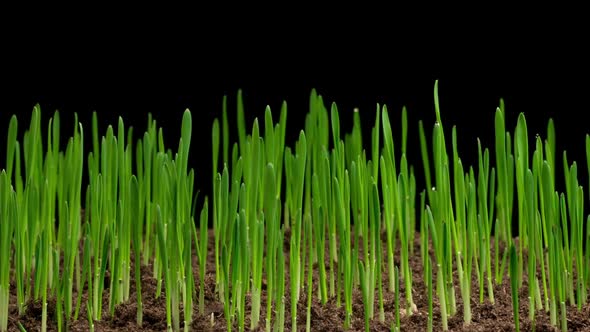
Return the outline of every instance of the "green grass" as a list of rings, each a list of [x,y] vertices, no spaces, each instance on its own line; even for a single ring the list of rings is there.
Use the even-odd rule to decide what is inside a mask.
[[[8,298],[14,286],[18,315],[25,314],[27,302],[42,301],[42,332],[53,321],[59,330],[66,330],[70,321],[81,319],[82,289],[88,289],[85,318],[91,327],[104,317],[102,300],[107,272],[111,276],[108,291],[109,316],[120,303],[137,302],[136,324],[144,325],[141,274],[151,263],[153,276],[157,281],[156,298],[165,295],[167,330],[190,330],[194,312],[205,313],[205,274],[209,244],[215,254],[215,294],[223,306],[228,330],[257,329],[264,316],[266,332],[285,329],[285,311],[290,309],[292,330],[297,328],[302,293],[307,296],[305,330],[311,330],[311,305],[314,297],[323,305],[332,299],[344,312],[343,328],[350,329],[353,317],[353,290],[358,289],[362,296],[365,331],[375,319],[385,324],[384,296],[388,293],[395,295],[393,330],[399,331],[402,317],[416,313],[415,296],[428,297],[428,330],[433,330],[433,304],[439,302],[442,328],[447,331],[449,318],[458,314],[457,296],[462,297],[464,325],[471,325],[470,297],[475,291],[480,301],[495,304],[494,285],[510,277],[516,330],[520,321],[517,296],[525,279],[528,285],[529,320],[533,325],[539,311],[549,311],[551,324],[562,330],[567,330],[566,304],[581,309],[586,303],[590,280],[588,247],[590,216],[584,212],[584,189],[578,179],[578,163],[569,161],[563,151],[563,177],[556,175],[556,136],[553,120],[548,122],[547,137],[530,142],[525,116],[520,113],[514,132],[508,131],[503,100],[495,113],[495,141],[461,142],[460,127],[445,131],[436,83],[434,91],[435,121],[430,134],[421,120],[414,138],[405,108],[396,114],[377,104],[369,146],[364,146],[360,110],[351,113],[351,132],[341,131],[340,113],[335,103],[327,107],[321,96],[312,90],[305,126],[293,146],[286,142],[287,106],[283,103],[277,123],[268,107],[262,120],[247,125],[242,94],[238,93],[236,111],[237,143],[230,140],[227,98],[223,99],[221,121],[216,118],[211,131],[212,157],[212,193],[198,207],[194,172],[189,166],[193,119],[189,111],[184,112],[177,149],[171,150],[163,140],[163,129],[148,115],[146,131],[135,141],[133,129],[119,119],[116,129],[110,126],[100,134],[95,113],[87,136],[76,116],[71,137],[63,141],[59,113],[55,112],[44,128],[40,108],[35,106],[28,129],[20,136],[16,117],[10,118],[4,168],[0,173],[0,251],[6,259],[0,260],[0,332],[8,329]],[[420,230],[420,255],[425,275],[415,275],[410,266],[416,228]],[[419,140],[422,172],[416,174],[407,154],[408,141]],[[477,165],[464,165],[459,152],[477,147]],[[411,284],[420,277],[427,284],[428,294],[415,294]],[[48,300],[55,299],[55,315],[49,318]],[[209,218],[213,227],[214,243],[208,244]],[[417,176],[423,177],[426,188],[416,188]],[[83,151],[85,138],[93,143],[91,151]],[[586,155],[590,161],[590,136],[586,137]],[[129,298],[132,283],[138,291],[135,299]],[[565,192],[555,190],[562,177]],[[287,257],[282,245],[286,239],[289,243]],[[478,289],[472,289],[472,275],[476,277]],[[266,307],[262,307],[262,293],[266,292]],[[292,301],[286,309],[285,291]]]

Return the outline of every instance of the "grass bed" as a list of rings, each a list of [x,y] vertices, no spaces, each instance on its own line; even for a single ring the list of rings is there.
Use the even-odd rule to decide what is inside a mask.
[[[225,98],[221,118],[212,124],[212,196],[197,200],[194,170],[188,168],[193,121],[189,110],[184,113],[178,143],[173,151],[164,143],[162,130],[149,115],[147,130],[135,141],[132,127],[126,127],[122,119],[101,136],[94,113],[89,137],[75,116],[75,130],[63,146],[59,113],[55,113],[43,132],[39,107],[34,108],[28,130],[20,138],[16,116],[9,121],[5,168],[0,173],[0,332],[23,330],[59,331],[174,330],[338,331],[342,330],[393,331],[583,330],[590,327],[588,251],[588,216],[584,211],[585,198],[576,162],[570,163],[565,152],[558,162],[553,122],[549,119],[546,136],[530,142],[524,115],[519,116],[514,132],[506,130],[503,102],[496,110],[494,147],[489,151],[478,140],[478,164],[463,166],[457,145],[457,129],[445,130],[434,85],[435,126],[428,132],[420,121],[417,136],[421,145],[422,171],[416,172],[406,155],[409,127],[405,108],[397,121],[391,121],[387,107],[378,105],[368,147],[363,142],[360,113],[354,112],[352,132],[341,134],[337,105],[327,106],[313,90],[304,127],[294,145],[286,145],[287,109],[284,103],[276,123],[270,109],[247,130],[240,92],[236,111],[238,142],[229,141],[229,118]],[[416,188],[417,177],[422,177],[427,189]],[[92,141],[92,150],[84,151],[84,139]],[[556,191],[557,181],[563,181],[565,192]],[[586,137],[587,155],[590,159],[590,137]]]

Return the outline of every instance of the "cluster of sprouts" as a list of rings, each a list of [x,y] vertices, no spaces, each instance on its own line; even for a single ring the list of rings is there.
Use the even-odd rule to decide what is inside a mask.
[[[209,246],[215,258],[215,296],[223,304],[227,330],[257,329],[263,321],[266,331],[283,331],[289,312],[292,331],[301,323],[310,332],[312,298],[324,305],[332,299],[344,312],[344,329],[350,328],[353,316],[353,289],[362,293],[366,331],[374,319],[391,325],[391,330],[399,332],[401,317],[428,311],[428,331],[433,329],[433,303],[439,304],[441,329],[448,330],[448,318],[457,314],[460,298],[464,325],[471,324],[471,293],[478,294],[479,301],[494,304],[494,286],[509,276],[512,289],[515,329],[519,330],[519,290],[527,278],[529,319],[534,326],[536,312],[549,311],[551,325],[567,331],[566,305],[584,307],[590,282],[588,216],[584,216],[584,190],[578,180],[578,166],[562,153],[563,175],[556,174],[558,160],[553,122],[549,121],[546,138],[530,142],[525,119],[521,113],[513,132],[506,129],[503,102],[495,114],[495,143],[491,151],[477,141],[478,164],[464,166],[459,155],[457,130],[444,131],[435,85],[435,124],[428,136],[421,121],[418,127],[423,172],[416,172],[407,159],[408,123],[405,108],[399,116],[399,131],[393,130],[387,106],[377,106],[369,148],[364,146],[360,114],[354,111],[352,132],[341,134],[337,105],[327,108],[321,96],[312,91],[305,127],[292,147],[286,144],[287,106],[283,103],[277,123],[268,107],[262,124],[256,119],[248,132],[240,92],[237,104],[238,142],[230,142],[228,111],[224,98],[221,122],[215,119],[212,130],[212,194],[198,207],[194,186],[195,172],[188,168],[192,126],[191,112],[184,112],[177,151],[165,147],[162,131],[150,115],[146,132],[137,141],[120,118],[116,130],[109,126],[101,137],[95,113],[91,124],[92,151],[84,152],[85,131],[76,116],[73,135],[64,143],[61,139],[59,113],[55,113],[43,131],[39,106],[34,108],[28,130],[19,138],[16,116],[10,120],[5,154],[6,164],[0,175],[0,332],[8,330],[10,288],[15,288],[17,313],[23,315],[32,301],[42,302],[42,332],[51,319],[61,331],[78,318],[83,307],[91,330],[104,315],[103,308],[112,316],[118,304],[137,301],[137,325],[143,324],[141,270],[149,269],[157,281],[156,298],[165,293],[167,330],[190,330],[195,312],[205,313],[205,276]],[[422,277],[427,287],[428,308],[416,308],[412,283]],[[386,322],[384,293],[395,295],[394,321]],[[424,275],[411,271],[410,256],[420,254]],[[306,322],[298,322],[301,294],[306,294]],[[55,317],[48,317],[48,299],[55,299]],[[416,188],[417,176],[423,177],[427,190]],[[565,193],[556,191],[556,181],[564,180]],[[213,243],[209,243],[208,225],[213,225]],[[134,281],[137,299],[129,298]],[[103,292],[108,292],[108,305],[103,306]],[[585,144],[590,157],[590,137]]]

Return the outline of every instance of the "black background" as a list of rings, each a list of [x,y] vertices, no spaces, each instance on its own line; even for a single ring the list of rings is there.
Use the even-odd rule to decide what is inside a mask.
[[[268,104],[277,116],[282,101],[286,100],[289,108],[287,144],[292,145],[303,125],[311,89],[316,88],[327,103],[337,102],[344,130],[350,129],[353,108],[359,107],[366,135],[373,123],[376,103],[388,105],[393,122],[398,120],[402,106],[407,106],[409,114],[409,158],[421,179],[422,172],[417,133],[417,121],[422,118],[429,133],[434,121],[433,90],[435,80],[439,80],[439,91],[443,121],[449,136],[452,125],[457,125],[461,155],[466,165],[475,164],[478,136],[485,146],[492,146],[494,113],[500,98],[504,98],[507,110],[507,128],[513,129],[519,112],[525,112],[531,141],[537,133],[544,137],[549,116],[555,120],[558,152],[567,149],[569,158],[579,161],[581,178],[586,179],[585,134],[590,131],[586,116],[588,109],[588,52],[584,51],[587,40],[573,19],[564,24],[541,19],[534,25],[523,22],[520,28],[506,27],[502,20],[491,19],[476,27],[477,17],[451,28],[410,23],[402,31],[386,22],[374,28],[351,20],[319,27],[311,18],[283,20],[285,12],[271,21],[250,25],[247,19],[236,23],[228,18],[205,23],[196,18],[181,27],[173,27],[152,17],[142,19],[141,26],[118,17],[116,27],[105,17],[87,22],[85,16],[68,23],[51,22],[27,27],[25,33],[13,25],[3,39],[0,73],[0,130],[5,134],[11,114],[18,114],[20,140],[34,104],[40,103],[45,124],[56,108],[61,113],[63,140],[72,132],[73,113],[77,112],[85,128],[89,144],[91,112],[98,111],[101,133],[121,115],[127,125],[134,125],[136,136],[144,130],[149,111],[164,129],[167,146],[176,149],[182,113],[189,107],[194,118],[190,165],[196,170],[197,187],[207,194],[210,190],[211,168],[211,125],[215,117],[220,117],[222,96],[229,95],[230,127],[235,131],[235,93],[242,88],[249,128],[254,117],[262,117]],[[5,136],[0,136],[0,151],[5,150]]]

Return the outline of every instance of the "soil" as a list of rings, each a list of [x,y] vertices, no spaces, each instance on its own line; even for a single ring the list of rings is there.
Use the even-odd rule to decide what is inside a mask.
[[[154,297],[157,281],[152,275],[152,266],[142,267],[143,326],[136,326],[136,295],[135,282],[131,283],[130,302],[117,306],[114,315],[109,315],[108,302],[108,287],[103,292],[103,320],[94,322],[95,331],[166,331],[166,317],[164,291],[159,298]],[[504,278],[502,283],[494,286],[495,305],[490,304],[485,290],[485,302],[479,303],[479,286],[475,272],[473,272],[471,301],[472,323],[468,326],[463,325],[463,306],[457,279],[455,283],[457,304],[457,313],[448,320],[449,331],[514,331],[514,326],[510,285],[508,278]],[[210,230],[207,269],[205,280],[205,314],[198,313],[198,304],[194,304],[193,322],[191,327],[192,331],[226,331],[226,325],[222,304],[215,293],[215,269],[213,233]],[[410,258],[411,269],[414,276],[412,292],[417,311],[411,315],[401,314],[401,331],[426,331],[428,311],[427,289],[422,277],[423,271],[420,255],[419,234],[415,234],[414,253]],[[343,324],[345,315],[343,305],[338,307],[335,299],[331,299],[323,306],[316,296],[312,299],[311,316],[311,330],[316,331],[344,331]],[[9,331],[19,331],[18,322],[28,331],[39,331],[41,324],[41,302],[32,302],[27,304],[26,313],[20,318],[17,313],[15,287],[11,285],[11,295],[9,305]],[[394,320],[394,294],[387,291],[387,272],[384,265],[383,287],[385,322],[377,320],[378,312],[377,296],[375,296],[375,319],[370,322],[370,331],[389,331]],[[590,303],[579,312],[577,308],[568,306],[568,331],[590,331]],[[353,314],[351,331],[364,331],[364,308],[360,291],[356,289],[353,293]],[[525,278],[519,295],[520,305],[520,326],[522,331],[532,330],[532,325],[528,318],[528,289],[527,278]],[[89,326],[86,316],[86,294],[84,294],[79,319],[68,323],[68,331],[89,331]],[[298,306],[298,330],[305,330],[307,306],[307,291],[302,291]],[[544,311],[536,311],[535,331],[557,331],[549,323],[549,313]],[[289,278],[289,269],[285,268],[286,281],[285,331],[291,331]],[[263,285],[259,331],[264,331],[266,322],[266,291]],[[55,300],[49,299],[48,331],[57,331],[54,309]],[[442,331],[438,301],[435,297],[433,305],[434,331]],[[246,327],[250,326],[250,298],[247,298]],[[400,308],[405,308],[404,293],[404,283],[400,282],[401,291]],[[195,257],[193,265],[198,288],[198,265]],[[315,268],[313,279],[316,290],[319,277]],[[288,252],[288,243],[284,244],[285,252]],[[399,263],[398,252],[395,258],[396,264]],[[285,257],[288,265],[288,253]],[[235,323],[233,328],[238,331]]]

